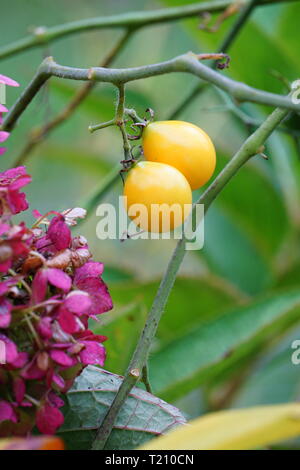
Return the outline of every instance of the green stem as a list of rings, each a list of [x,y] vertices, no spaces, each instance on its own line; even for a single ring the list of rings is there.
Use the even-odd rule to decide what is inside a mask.
[[[152,393],[152,390],[151,385],[149,379],[149,375],[148,366],[149,365],[145,364],[142,370],[142,382],[144,383],[146,390],[148,393]]]
[[[127,160],[131,160],[132,157],[131,152],[131,146],[127,135],[125,123],[124,119],[125,109],[125,87],[123,83],[118,86],[118,101],[115,119],[117,124],[120,129],[122,135],[124,155],[124,158],[127,162]]]
[[[260,0],[251,0],[242,10],[235,21],[218,48],[217,52],[222,52],[226,53],[230,48],[237,37],[240,31],[250,16],[255,7],[261,3]],[[184,100],[174,109],[169,118],[170,119],[176,119],[189,105],[193,103],[196,98],[206,89],[208,83],[200,83],[194,87],[194,88]],[[215,68],[217,63],[214,61],[210,67]]]
[[[123,381],[108,412],[103,421],[97,433],[93,446],[93,450],[99,450],[104,448],[110,434],[119,411],[131,390],[139,379],[144,366],[147,361],[151,345],[156,333],[158,325],[185,254],[185,239],[181,238],[174,251],[149,313],[143,330]],[[239,150],[198,200],[197,204],[204,204],[206,212],[213,201],[236,173],[251,157],[259,153],[261,147],[272,132],[288,114],[288,110],[277,108],[264,122],[243,144]],[[196,204],[194,210],[196,210]]]
[[[95,125],[90,125],[88,128],[89,132],[93,133],[94,132],[98,130],[100,130],[106,128],[110,126],[116,125],[116,121],[117,120],[113,119],[112,120]]]
[[[107,28],[138,28],[182,19],[199,15],[202,12],[218,12],[227,8],[232,2],[232,0],[214,0],[188,5],[151,11],[132,12],[123,14],[104,17],[96,17],[68,23],[51,27],[39,27],[30,35],[13,43],[0,48],[0,59],[37,47],[42,47],[46,44],[65,36],[86,31]],[[263,0],[261,4],[270,4],[279,2],[283,0]],[[247,5],[252,0],[240,0],[243,4]],[[296,0],[287,0],[291,2]]]
[[[280,95],[253,88],[241,82],[236,81],[217,72],[199,62],[203,57],[207,57],[207,54],[199,55],[188,53],[170,60],[156,64],[124,69],[118,69],[98,67],[87,69],[82,69],[63,66],[56,64],[50,56],[42,62],[35,77],[21,95],[6,117],[1,128],[2,130],[9,131],[13,128],[17,120],[37,93],[43,84],[52,76],[66,79],[112,83],[120,89],[128,82],[169,73],[182,72],[188,73],[193,75],[220,88],[228,93],[239,102],[245,101],[280,107],[300,112],[300,105],[293,102],[290,97]]]

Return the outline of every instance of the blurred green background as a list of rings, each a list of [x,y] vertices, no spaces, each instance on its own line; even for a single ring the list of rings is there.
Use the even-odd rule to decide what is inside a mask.
[[[187,254],[164,315],[150,359],[150,376],[156,394],[176,404],[191,418],[205,411],[224,407],[283,402],[299,398],[300,389],[299,368],[291,363],[291,342],[299,337],[300,272],[299,251],[300,210],[299,117],[286,121],[295,136],[277,132],[269,139],[265,152],[269,157],[268,161],[257,157],[247,164],[218,198],[205,219],[205,246],[203,250]],[[31,207],[43,212],[75,207],[95,189],[114,165],[123,158],[121,138],[117,129],[109,128],[91,135],[87,126],[113,118],[116,91],[111,85],[98,85],[80,108],[31,154],[26,164],[33,181],[27,191]],[[106,263],[105,275],[115,304],[114,310],[103,316],[94,329],[108,335],[106,368],[116,373],[124,372],[174,245],[172,240],[99,241],[96,236],[97,217],[94,210],[86,221],[73,232],[83,234],[88,240],[95,259]],[[281,75],[291,82],[300,77],[299,42],[300,1],[257,7],[230,49],[231,67],[225,73],[252,86],[277,93],[286,93],[285,84],[274,75]],[[43,25],[49,26],[89,17],[193,3],[184,1],[116,0],[71,0],[14,0],[13,4],[0,0],[1,46],[22,37],[33,27]],[[117,67],[137,66],[168,59],[190,50],[197,52],[214,52],[236,17],[228,19],[215,34],[199,30],[199,18],[144,28],[135,33],[113,65]],[[3,60],[0,71],[20,82],[22,91],[32,77],[44,56],[52,55],[58,63],[78,67],[88,67],[98,64],[121,35],[121,30],[100,30],[63,38],[42,49],[34,49]],[[249,130],[228,107],[228,101],[212,87],[205,90],[179,117],[197,124],[211,136],[217,147],[219,171],[247,137]],[[154,108],[156,119],[164,119],[188,95],[198,81],[194,76],[171,74],[129,83],[126,104],[142,114],[147,107]],[[41,92],[22,116],[8,143],[8,151],[1,159],[1,169],[13,166],[29,132],[36,126],[45,123],[68,103],[80,83],[53,79],[48,87]],[[260,121],[271,110],[266,107],[244,104],[239,108]],[[101,202],[116,202],[123,186],[120,179]],[[20,89],[8,89],[7,100],[9,108],[20,93]],[[29,223],[33,220],[30,211],[22,217]]]

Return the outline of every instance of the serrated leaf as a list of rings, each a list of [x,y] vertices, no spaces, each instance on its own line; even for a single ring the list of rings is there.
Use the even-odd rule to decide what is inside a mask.
[[[122,381],[122,377],[93,366],[88,366],[76,380],[72,388],[67,395],[67,404],[65,410],[65,422],[58,434],[63,438],[69,449],[89,449],[95,436],[96,432],[109,408]],[[145,442],[155,435],[161,435],[181,424],[185,424],[186,420],[177,408],[146,392],[140,388],[134,387],[130,393],[117,418],[111,435],[106,445],[106,449],[131,449]]]
[[[250,408],[244,409],[218,412],[208,414],[191,422],[184,428],[180,428],[169,434],[153,440],[149,443],[143,446],[142,449],[153,450],[173,450],[177,449],[210,450],[240,450],[253,449],[266,446],[299,435],[300,433],[300,405],[297,403],[290,404]]]
[[[225,369],[232,366],[244,356],[254,355],[262,344],[268,339],[281,332],[299,319],[300,290],[281,294],[277,294],[244,307],[240,307],[211,322],[196,328],[190,333],[163,348],[150,358],[150,378],[155,393],[167,400],[173,400],[221,373]]]

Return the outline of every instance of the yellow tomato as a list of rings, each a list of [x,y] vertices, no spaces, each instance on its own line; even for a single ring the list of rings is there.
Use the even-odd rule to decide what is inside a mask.
[[[191,209],[192,201],[192,192],[189,184],[184,175],[172,166],[160,163],[143,161],[136,164],[130,171],[126,179],[124,187],[125,205],[128,215],[134,222],[138,226],[143,230],[150,232],[167,232],[182,224],[189,214]]]
[[[214,146],[209,136],[200,128],[190,123],[181,121],[157,121],[149,124],[143,131],[143,149],[146,160],[150,161],[163,163],[174,166],[185,176],[193,190],[201,187],[210,179],[215,169],[216,161],[216,154]]]

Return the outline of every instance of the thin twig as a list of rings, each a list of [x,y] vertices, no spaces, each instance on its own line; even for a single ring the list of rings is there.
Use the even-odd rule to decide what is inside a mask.
[[[97,84],[96,82],[91,81],[86,83],[77,91],[72,99],[65,108],[47,123],[33,130],[29,136],[28,139],[15,162],[15,166],[19,166],[23,164],[34,149],[39,144],[54,130],[71,116],[92,91]],[[119,54],[127,43],[134,31],[133,29],[128,29],[121,37],[117,43],[109,53],[100,66],[104,67],[108,67]]]
[[[246,6],[242,10],[235,21],[218,48],[218,52],[222,52],[226,53],[232,45],[236,39],[240,31],[250,16],[255,7],[261,3],[260,0],[250,0]],[[206,89],[207,83],[200,83],[194,87],[194,88],[186,98],[174,109],[169,118],[174,119],[178,116],[197,98]],[[217,63],[213,62],[211,66],[213,68],[217,68]]]
[[[145,364],[142,370],[142,382],[144,383],[146,390],[148,393],[152,393],[152,388],[150,383],[149,376],[148,366],[149,365]]]
[[[300,112],[300,104],[294,103],[290,97],[268,92],[251,87],[241,82],[236,81],[217,72],[199,62],[199,55],[190,52],[167,61],[150,65],[123,69],[117,69],[96,67],[89,69],[83,69],[64,66],[55,63],[53,59],[49,57],[43,61],[33,79],[10,110],[1,126],[1,130],[8,131],[12,130],[18,119],[38,92],[44,83],[52,76],[67,79],[86,81],[95,81],[113,84],[118,87],[132,81],[138,80],[170,73],[183,72],[191,74],[222,89],[228,93],[239,102],[245,101],[274,106],[296,111]]]
[[[185,254],[185,240],[183,236],[178,243],[174,251],[149,313],[143,330],[123,381],[97,433],[93,446],[93,450],[99,450],[104,448],[110,434],[119,411],[132,388],[140,378],[140,373],[147,361],[151,345],[156,333],[158,325]],[[288,110],[277,108],[264,122],[243,144],[239,150],[198,200],[196,204],[204,204],[206,212],[213,201],[231,179],[238,171],[252,156],[256,155],[266,140],[273,131],[282,121],[288,113]],[[193,212],[196,210],[194,206]]]
[[[136,28],[150,26],[154,24],[169,22],[199,15],[202,12],[217,12],[222,11],[232,4],[232,0],[214,0],[176,7],[150,11],[144,11],[127,13],[104,17],[96,17],[68,23],[51,27],[40,26],[35,29],[32,34],[15,42],[0,48],[0,59],[37,47],[42,47],[58,39],[69,35],[91,30],[98,30],[106,28]],[[282,0],[262,0],[260,4],[271,4],[281,2]],[[241,0],[241,3],[246,5],[252,0]],[[294,1],[296,0],[283,0],[285,1]]]

